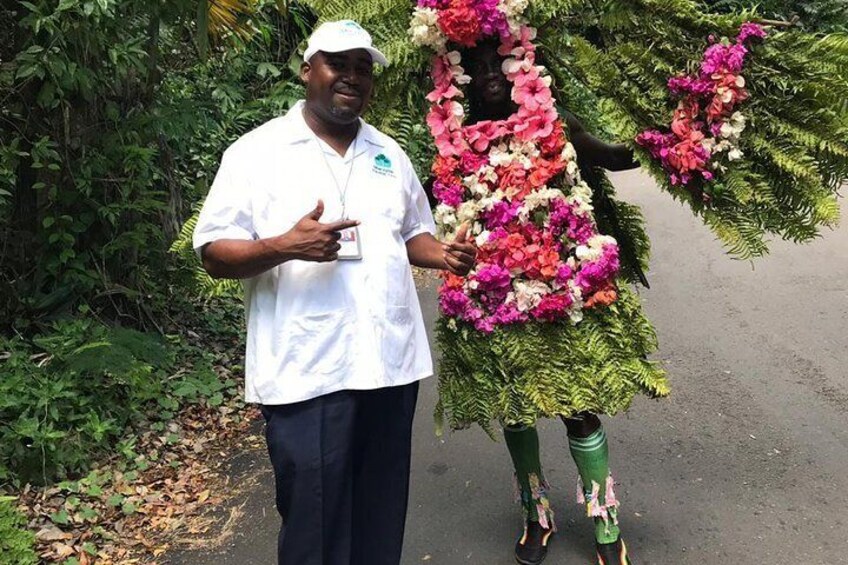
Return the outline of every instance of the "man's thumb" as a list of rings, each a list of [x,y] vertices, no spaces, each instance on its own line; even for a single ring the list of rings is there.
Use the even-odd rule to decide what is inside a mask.
[[[454,241],[460,243],[465,243],[467,238],[467,234],[469,226],[468,222],[464,222],[460,227],[457,233]]]
[[[324,210],[324,205],[323,200],[319,199],[315,208],[315,209],[308,214],[307,217],[316,221],[320,219],[323,214]]]

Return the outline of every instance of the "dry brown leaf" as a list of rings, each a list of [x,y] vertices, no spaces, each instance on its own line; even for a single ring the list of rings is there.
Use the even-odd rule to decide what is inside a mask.
[[[44,528],[43,528],[36,533],[36,538],[41,541],[49,542],[73,539],[73,534],[65,532],[54,526],[49,526]]]

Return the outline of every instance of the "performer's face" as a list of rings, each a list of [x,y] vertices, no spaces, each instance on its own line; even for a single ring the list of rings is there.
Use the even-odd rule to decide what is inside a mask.
[[[354,122],[365,111],[373,90],[373,63],[370,55],[364,48],[335,53],[317,52],[301,69],[301,78],[306,84],[306,101],[309,108],[323,119],[331,123],[348,124]]]
[[[472,96],[481,103],[484,109],[490,109],[507,104],[510,100],[510,83],[502,71],[503,58],[497,53],[497,47],[495,43],[487,42],[467,51],[463,58],[463,64],[471,79],[470,87]]]

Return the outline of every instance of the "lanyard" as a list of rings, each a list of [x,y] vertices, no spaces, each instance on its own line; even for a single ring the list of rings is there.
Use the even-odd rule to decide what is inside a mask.
[[[322,144],[317,135],[315,137],[318,147],[323,159],[326,168],[333,180],[335,186],[339,195],[342,209],[341,217],[342,221],[347,219],[346,212],[346,195],[351,177],[356,154],[358,131],[357,136],[354,138],[351,159],[344,185],[341,186],[328,160]]]

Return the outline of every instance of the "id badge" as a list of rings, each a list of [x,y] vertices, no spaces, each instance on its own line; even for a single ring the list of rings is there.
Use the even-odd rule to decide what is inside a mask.
[[[341,248],[338,253],[338,260],[359,260],[362,258],[360,236],[358,229],[358,225],[341,231],[339,242]]]

